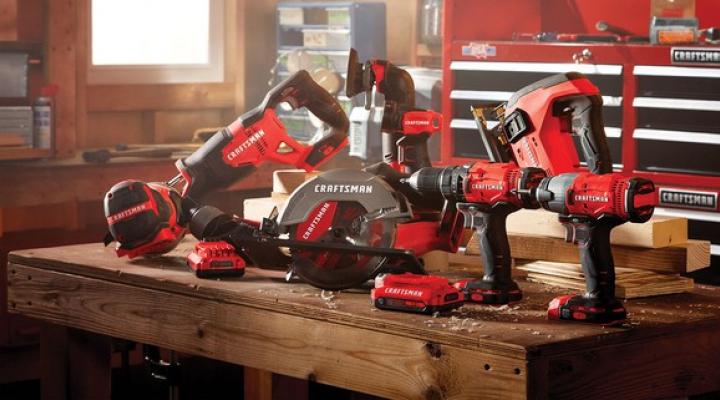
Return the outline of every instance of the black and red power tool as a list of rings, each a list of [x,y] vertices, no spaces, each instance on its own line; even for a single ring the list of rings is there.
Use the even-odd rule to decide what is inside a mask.
[[[521,89],[513,95],[505,106],[493,110],[502,122],[491,131],[486,128],[482,119],[483,110],[473,110],[485,144],[491,157],[514,160],[520,168],[542,169],[548,176],[532,187],[519,189],[524,196],[529,196],[533,207],[539,206],[559,214],[559,220],[567,230],[567,240],[578,244],[587,287],[586,295],[565,297],[552,302],[549,311],[550,318],[575,319],[596,322],[604,322],[625,318],[625,310],[615,298],[614,287],[615,282],[614,267],[609,238],[611,229],[625,222],[645,222],[651,217],[657,198],[654,186],[650,181],[612,172],[612,163],[602,122],[602,99],[597,88],[581,74],[569,73],[552,76]],[[586,161],[588,170],[582,167],[574,145],[577,138]],[[458,185],[454,190],[467,193],[472,188]]]
[[[610,242],[610,233],[613,228],[628,221],[640,223],[645,222],[652,216],[657,200],[657,194],[652,182],[642,178],[625,176],[619,173],[597,174],[586,172],[561,174],[557,176],[545,178],[534,191],[534,196],[543,208],[559,214],[559,220],[566,228],[567,234],[566,241],[577,243],[580,253],[580,258],[587,289],[584,295],[564,296],[551,302],[548,314],[550,318],[580,320],[603,323],[625,318],[626,312],[622,304],[615,297],[615,277],[614,264]]]
[[[182,211],[182,200],[179,192],[165,183],[146,183],[135,180],[126,180],[113,186],[104,198],[104,209],[109,231],[104,240],[105,246],[114,240],[118,242],[116,252],[119,257],[126,256],[133,258],[139,255],[157,255],[165,253],[175,248],[186,232],[186,221]]]
[[[546,175],[542,169],[534,168],[521,168],[513,163],[479,161],[471,165],[441,168],[422,168],[405,180],[413,189],[427,196],[431,194],[441,195],[445,200],[444,209],[455,208],[462,216],[465,228],[472,228],[478,237],[484,272],[484,278],[477,280],[462,281],[456,285],[465,292],[468,301],[487,304],[505,304],[518,301],[522,298],[522,292],[511,276],[512,259],[506,229],[506,220],[508,215],[522,208],[539,208],[538,203],[529,195],[533,189],[537,187]]]
[[[411,173],[420,168],[432,166],[426,144],[430,135],[440,132],[442,123],[442,114],[429,110],[416,108],[414,83],[409,73],[386,60],[371,59],[363,63],[359,63],[357,52],[351,48],[349,58],[346,85],[346,93],[350,98],[365,92],[365,108],[370,109],[373,89],[384,96],[383,118],[381,122],[383,162],[365,169],[375,174],[389,166],[396,171],[402,173]]]
[[[115,239],[118,256],[130,256],[162,254],[174,248],[184,235],[194,209],[199,208],[197,203],[206,193],[224,188],[239,179],[250,174],[264,161],[274,161],[312,170],[337,153],[347,143],[348,120],[341,107],[331,95],[314,82],[306,71],[300,71],[269,91],[260,105],[243,115],[227,127],[214,135],[200,148],[188,157],[177,162],[179,174],[167,183],[145,183],[138,181],[125,181],[114,186],[105,196],[105,213],[109,227],[109,234],[106,238],[106,244]],[[289,136],[273,109],[285,101],[295,108],[306,107],[330,126],[330,130],[312,145],[302,145]],[[182,185],[181,192],[174,188]]]

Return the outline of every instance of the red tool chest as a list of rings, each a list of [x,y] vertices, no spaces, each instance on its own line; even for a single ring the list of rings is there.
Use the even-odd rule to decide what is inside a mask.
[[[650,0],[626,1],[552,0],[534,1],[528,0],[446,0],[444,10],[443,75],[443,112],[446,123],[442,136],[441,157],[442,163],[455,164],[486,156],[470,112],[470,105],[490,104],[506,101],[513,92],[534,81],[556,73],[575,71],[584,73],[600,88],[604,101],[603,114],[615,169],[652,179],[660,189],[660,204],[656,214],[685,216],[690,220],[690,236],[712,241],[714,255],[720,255],[720,118],[720,46],[699,45],[669,46],[638,43],[572,43],[513,41],[517,34],[547,32],[597,34],[594,23],[603,20],[641,36],[647,36],[650,17]],[[720,25],[720,8],[714,0],[697,0],[696,9],[701,28]],[[704,64],[683,61],[683,51],[696,52],[698,50],[708,51]]]

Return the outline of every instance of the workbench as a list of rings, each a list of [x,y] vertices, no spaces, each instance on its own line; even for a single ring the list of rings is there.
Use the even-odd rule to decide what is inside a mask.
[[[429,316],[376,310],[371,306],[367,288],[329,294],[299,282],[285,283],[283,272],[249,268],[244,277],[222,280],[198,280],[185,265],[185,256],[193,243],[188,239],[176,250],[158,259],[118,259],[110,249],[94,244],[12,252],[8,258],[9,311],[71,328],[152,345],[388,398],[417,399],[632,398],[636,399],[678,397],[720,390],[720,288],[699,285],[690,293],[628,301],[629,319],[623,325],[609,326],[551,321],[545,319],[548,300],[564,292],[550,287],[519,281],[526,298],[518,305],[497,307],[469,305],[445,315]],[[96,346],[97,341],[85,340],[85,357],[96,357],[81,366],[107,366],[109,346]],[[75,380],[82,380],[86,370],[75,371]]]

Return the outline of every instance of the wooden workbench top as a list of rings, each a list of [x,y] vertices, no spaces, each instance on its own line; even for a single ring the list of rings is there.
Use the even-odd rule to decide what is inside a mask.
[[[528,391],[534,378],[525,379],[531,364],[537,359],[546,373],[560,367],[545,360],[560,357],[578,357],[590,366],[604,357],[598,349],[610,349],[611,359],[633,348],[645,353],[668,338],[692,338],[691,332],[720,329],[720,289],[700,285],[691,293],[628,301],[629,320],[620,326],[607,326],[546,320],[546,308],[549,301],[564,292],[551,287],[520,281],[525,297],[519,305],[498,307],[467,305],[458,310],[436,317],[376,310],[372,307],[367,288],[328,294],[302,283],[285,283],[282,272],[249,268],[244,277],[220,281],[197,279],[185,266],[185,256],[193,244],[188,239],[177,249],[163,258],[130,260],[117,258],[111,250],[96,244],[23,251],[9,254],[10,310],[47,320],[135,340],[157,341],[147,324],[136,325],[133,332],[105,321],[97,322],[111,316],[116,319],[125,312],[140,313],[146,302],[148,310],[162,306],[168,307],[168,316],[140,315],[145,318],[156,318],[170,329],[186,329],[197,339],[207,340],[209,327],[224,317],[224,305],[241,306],[260,320],[233,320],[233,324],[240,324],[238,335],[261,335],[258,331],[246,331],[242,324],[264,324],[266,320],[289,318],[300,325],[288,322],[287,329],[298,328],[297,335],[312,336],[321,330],[314,325],[332,328],[340,336],[345,332],[366,332],[352,340],[371,341],[372,334],[380,334],[388,343],[423,343],[430,348],[443,346],[443,353],[483,354],[479,360],[487,371],[506,362],[510,377],[502,385],[512,382],[512,375],[522,378]],[[211,346],[192,342],[195,348],[182,350],[223,359],[236,360],[225,355],[228,350],[223,343],[215,341]],[[185,321],[174,327],[173,314],[192,303],[209,313],[198,321]],[[637,379],[641,388],[653,379],[645,376],[655,367],[661,368],[664,361],[655,359],[656,367],[645,362],[645,370],[627,373]],[[281,347],[294,349],[293,335],[276,337],[264,331],[262,340],[277,340]],[[280,368],[275,371],[295,376],[308,376],[307,368]],[[338,378],[320,377],[316,364],[312,369],[312,378],[338,385]],[[182,303],[148,304],[159,297],[187,299]],[[377,351],[387,357],[402,357],[390,348],[368,350]],[[713,384],[720,384],[719,372],[710,372]],[[127,299],[141,293],[153,293],[152,297]],[[639,359],[655,360],[653,354],[638,354]],[[711,349],[700,347],[697,351],[705,352],[718,349],[714,341]],[[676,381],[668,393],[680,393]],[[329,351],[337,338],[327,338]],[[266,362],[258,361],[256,366],[270,369]],[[354,389],[368,389],[356,384],[347,384]],[[388,396],[384,390],[366,391]],[[124,302],[137,303],[128,309]],[[139,322],[129,320],[128,327]],[[205,302],[216,304],[209,309]],[[686,348],[678,344],[675,351]]]

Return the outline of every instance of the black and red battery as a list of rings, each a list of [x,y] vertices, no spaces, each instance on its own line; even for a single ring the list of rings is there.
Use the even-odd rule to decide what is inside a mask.
[[[455,309],[463,305],[465,298],[463,293],[449,284],[448,279],[440,276],[405,273],[401,274],[380,276],[375,279],[375,287],[371,292],[371,298],[375,306],[379,309],[431,314]]]
[[[195,273],[197,277],[202,278],[231,277],[240,277],[244,275],[246,263],[244,259],[238,254],[233,246],[224,241],[201,241],[196,244],[194,250],[187,256],[187,264]]]
[[[567,320],[584,321],[594,323],[609,323],[615,321],[621,321],[625,319],[627,315],[626,309],[621,305],[610,307],[599,306],[591,299],[585,299],[581,296],[569,295],[554,298],[550,303],[548,309],[548,319],[555,320]]]
[[[494,304],[499,305],[510,304],[518,302],[522,299],[522,290],[515,287],[505,288],[498,290],[481,287],[477,284],[478,281],[474,279],[465,279],[452,284],[455,288],[463,292],[467,302],[482,304]]]

